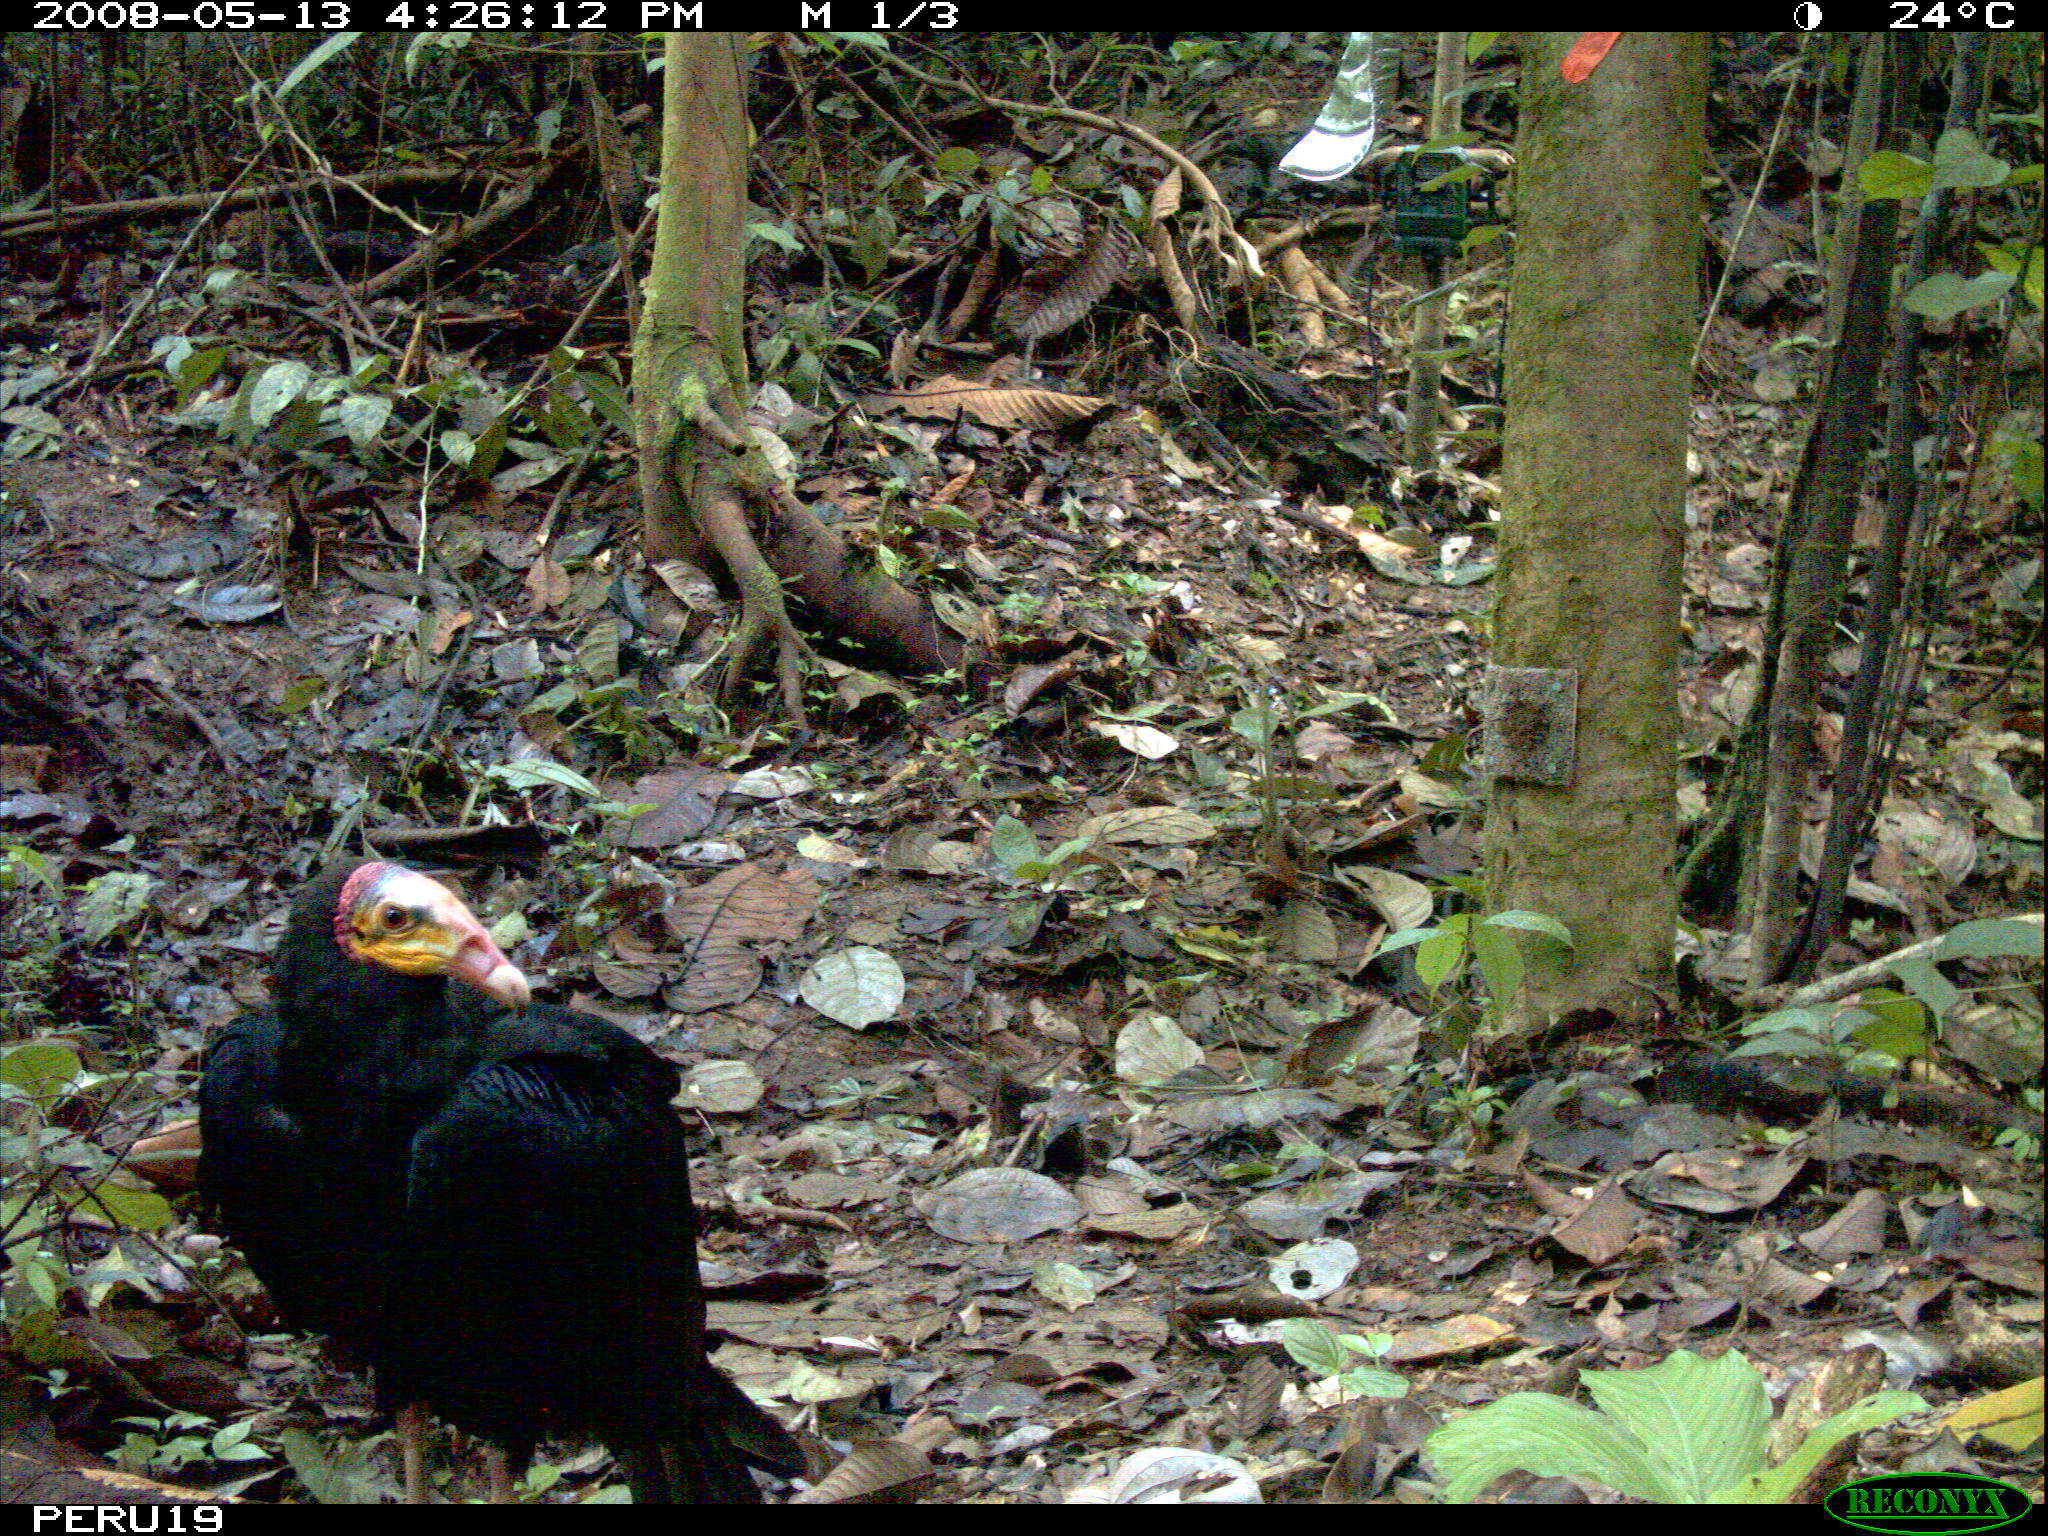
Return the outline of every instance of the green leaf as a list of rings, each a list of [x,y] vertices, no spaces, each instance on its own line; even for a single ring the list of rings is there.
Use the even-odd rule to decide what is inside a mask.
[[[1976,136],[1969,129],[1957,127],[1945,130],[1937,141],[1932,169],[1932,189],[1999,186],[2005,182],[2010,172],[2008,163],[1985,152]]]
[[[335,418],[353,445],[359,449],[368,447],[376,441],[390,417],[394,403],[388,396],[353,393],[344,397],[335,408]]]
[[[566,766],[547,759],[525,759],[517,762],[492,765],[485,770],[485,776],[521,790],[552,786],[569,789],[594,801],[603,801],[606,797],[587,777]]]
[[[60,1042],[33,1041],[8,1048],[0,1058],[0,1082],[19,1090],[33,1100],[46,1101],[59,1098],[82,1073],[82,1065],[73,1048]]]
[[[1045,856],[1045,862],[1057,869],[1071,860],[1087,853],[1095,847],[1095,838],[1085,837],[1068,840],[1060,844]]]
[[[1296,1317],[1287,1319],[1282,1327],[1281,1342],[1292,1359],[1318,1377],[1330,1377],[1341,1374],[1349,1363],[1348,1355],[1334,1332],[1313,1319]]]
[[[1791,1032],[1807,1034],[1817,1039],[1825,1037],[1829,1026],[1827,1017],[1818,1010],[1810,1008],[1791,1008],[1777,1010],[1746,1022],[1741,1028],[1741,1033],[1747,1036],[1760,1036]]]
[[[275,97],[280,103],[306,78],[352,44],[361,34],[357,32],[337,32],[324,40],[310,51],[287,75],[274,92]]]
[[[630,401],[626,392],[614,379],[593,371],[580,371],[574,375],[575,380],[584,390],[597,414],[629,441],[634,435]]]
[[[1865,159],[1859,168],[1858,179],[1866,199],[1904,199],[1925,196],[1932,184],[1932,167],[1915,157],[1895,151],[1884,150],[1874,153]]]
[[[1874,1394],[1814,1426],[1796,1450],[1777,1466],[1753,1475],[1711,1496],[1714,1503],[1783,1503],[1793,1496],[1828,1455],[1844,1440],[1910,1414],[1928,1411],[1929,1405],[1914,1392],[1886,1391]]]
[[[1891,960],[1888,967],[1895,977],[1923,1003],[1936,1020],[1944,1018],[1961,997],[1961,993],[1939,970],[1932,960],[1923,955]]]
[[[133,1231],[152,1232],[161,1230],[175,1220],[175,1212],[163,1197],[153,1192],[110,1183],[101,1183],[80,1203],[85,1208],[97,1211],[116,1225]]]
[[[78,908],[83,938],[88,945],[95,945],[134,924],[146,909],[149,897],[156,883],[151,877],[137,872],[116,871],[96,877],[88,882]]]
[[[802,242],[785,225],[763,222],[748,222],[745,227],[748,234],[778,246],[792,253],[800,253],[803,248]]]
[[[956,180],[970,178],[979,171],[981,164],[979,153],[965,146],[952,146],[940,152],[933,162],[933,170],[939,177]]]
[[[1517,1393],[1450,1422],[1429,1435],[1425,1446],[1443,1481],[1442,1496],[1447,1503],[1470,1502],[1500,1475],[1519,1470],[1541,1477],[1568,1476],[1585,1478],[1619,1492],[1656,1503],[1686,1503],[1682,1490],[1654,1464],[1644,1443],[1605,1415],[1549,1393]]]
[[[991,832],[989,846],[991,854],[1007,869],[1016,874],[1024,865],[1042,862],[1040,845],[1029,827],[1018,819],[1006,815],[998,819]]]
[[[297,679],[287,686],[279,707],[280,714],[288,716],[302,712],[323,696],[329,685],[326,678],[318,676],[310,676]]]
[[[1236,711],[1230,718],[1229,727],[1233,732],[1253,745],[1262,749],[1266,746],[1275,723],[1275,712],[1269,702],[1262,701]]]
[[[1569,950],[1574,946],[1568,927],[1559,920],[1542,913],[1522,910],[1510,910],[1490,915],[1483,920],[1483,924],[1500,928],[1517,929],[1546,935]]]
[[[1506,1008],[1516,995],[1527,969],[1513,940],[1506,932],[1482,923],[1471,934],[1472,950],[1486,985],[1488,995],[1496,1011]]]
[[[1338,1336],[1338,1341],[1347,1351],[1375,1360],[1382,1358],[1391,1350],[1394,1336],[1385,1332],[1377,1332],[1369,1336],[1343,1334]],[[1319,1154],[1321,1149],[1310,1147],[1306,1151]]]
[[[177,386],[174,405],[174,410],[183,411],[197,393],[216,376],[229,357],[228,348],[215,347],[199,351],[191,352],[175,365],[172,372]]]
[[[1389,935],[1382,940],[1376,953],[1383,954],[1420,944],[1436,935],[1440,930],[1435,926],[1404,929]]]
[[[1347,1389],[1363,1397],[1394,1399],[1405,1397],[1409,1390],[1409,1383],[1399,1374],[1382,1368],[1361,1366],[1342,1373],[1339,1379]]]
[[[1948,320],[1958,313],[1996,301],[2012,288],[2016,278],[2011,274],[1993,271],[1967,279],[1955,273],[1946,272],[1934,274],[1913,287],[1901,301],[1905,309],[1937,321]]]
[[[1698,1502],[1765,1467],[1771,1410],[1762,1377],[1742,1355],[1730,1350],[1710,1361],[1681,1349],[1655,1366],[1633,1371],[1584,1371],[1581,1381],[1604,1414],[1645,1443],[1660,1478],[1683,1490],[1681,1502]]]
[[[1942,937],[1934,956],[1939,959],[2017,957],[2041,961],[2044,953],[2044,932],[2042,923],[2009,918],[1966,921]]]
[[[21,844],[9,844],[0,849],[0,889],[16,889],[24,877],[35,880],[53,895],[62,895],[61,879],[48,859],[38,851]]]
[[[1448,920],[1442,928],[1418,946],[1415,958],[1416,975],[1433,994],[1449,979],[1462,969],[1465,948],[1464,935],[1451,930]]]
[[[451,428],[440,433],[437,442],[442,455],[450,462],[460,467],[467,467],[475,455],[475,441],[467,432]]]
[[[44,1306],[53,1310],[57,1307],[62,1288],[63,1274],[54,1263],[38,1254],[22,1266],[22,1276],[32,1293]]]
[[[582,695],[578,685],[564,681],[536,697],[528,707],[531,712],[552,714],[577,702]]]
[[[1927,1055],[1932,1045],[1929,1009],[1920,999],[1887,989],[1870,989],[1863,992],[1854,1011],[1866,1016],[1847,1036],[1860,1044],[1902,1060]]]
[[[607,617],[594,623],[579,646],[576,655],[577,665],[591,683],[600,686],[616,682],[621,676],[620,650],[622,629],[617,618]]]
[[[248,421],[257,428],[264,427],[301,396],[311,379],[311,369],[303,361],[292,360],[273,363],[262,369],[247,387]]]
[[[2044,250],[2039,246],[2022,246],[2015,243],[1995,244],[1979,242],[1979,251],[1994,270],[2014,275],[2024,296],[2038,311],[2043,305]]]

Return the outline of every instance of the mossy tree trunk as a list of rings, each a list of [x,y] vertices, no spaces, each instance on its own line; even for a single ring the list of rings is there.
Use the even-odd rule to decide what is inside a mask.
[[[1696,323],[1708,44],[1704,34],[1625,34],[1585,81],[1567,83],[1559,68],[1576,34],[1524,35],[1515,197],[1516,238],[1507,349],[1503,524],[1493,661],[1503,667],[1575,669],[1579,680],[1575,770],[1566,785],[1497,780],[1486,826],[1489,907],[1542,911],[1570,927],[1576,950],[1564,967],[1533,966],[1507,1017],[1525,1029],[1574,1011],[1606,1008],[1621,1018],[1643,1018],[1669,983],[1677,908],[1674,871],[1676,702],[1690,356]]]

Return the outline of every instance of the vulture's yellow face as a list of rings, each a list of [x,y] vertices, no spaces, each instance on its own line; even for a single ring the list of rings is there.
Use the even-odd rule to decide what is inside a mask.
[[[476,917],[447,887],[424,875],[395,864],[371,862],[356,870],[344,885],[334,924],[337,943],[352,958],[410,976],[445,975],[465,982],[509,1007],[525,1007],[531,999],[531,989],[521,970],[513,966]]]

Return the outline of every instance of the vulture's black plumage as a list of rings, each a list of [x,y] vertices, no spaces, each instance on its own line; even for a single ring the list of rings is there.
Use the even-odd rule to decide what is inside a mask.
[[[201,1086],[202,1183],[289,1324],[328,1335],[373,1366],[380,1400],[391,1408],[420,1404],[523,1461],[541,1436],[595,1434],[620,1457],[638,1502],[760,1502],[749,1465],[792,1476],[802,1459],[791,1437],[708,1362],[684,1137],[669,1107],[679,1075],[646,1046],[604,1020],[528,1001],[527,982],[447,888],[399,865],[363,860],[329,868],[297,895],[278,955],[275,1009],[231,1024],[212,1046]]]

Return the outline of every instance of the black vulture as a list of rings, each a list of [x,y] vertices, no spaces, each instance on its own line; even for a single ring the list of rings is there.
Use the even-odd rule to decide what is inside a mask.
[[[522,1467],[540,1437],[597,1435],[619,1456],[637,1502],[760,1503],[750,1466],[794,1476],[802,1457],[789,1433],[708,1362],[684,1134],[670,1107],[678,1071],[625,1031],[588,1014],[530,1002],[529,985],[453,892],[423,874],[383,861],[350,861],[325,870],[295,897],[277,959],[274,1009],[233,1022],[212,1045],[200,1088],[203,1187],[289,1325],[323,1333],[373,1368],[379,1401],[410,1431],[420,1406],[491,1442]],[[408,1433],[408,1494],[421,1495],[416,1446]]]

